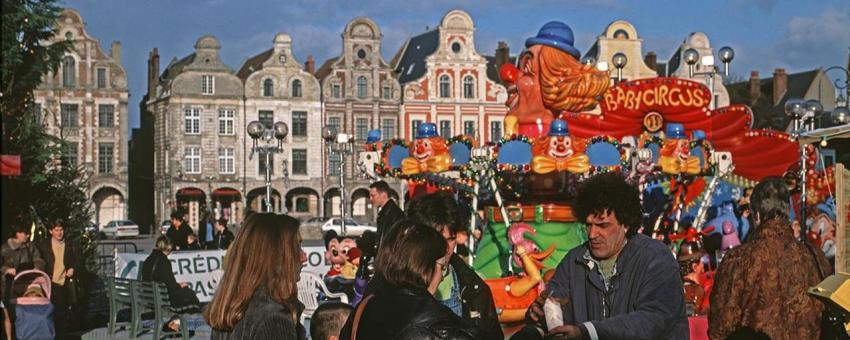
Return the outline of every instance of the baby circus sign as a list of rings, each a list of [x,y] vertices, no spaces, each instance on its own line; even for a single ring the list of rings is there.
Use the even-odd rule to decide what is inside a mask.
[[[684,112],[707,107],[711,99],[710,90],[703,84],[677,78],[651,78],[624,82],[613,87],[604,93],[601,103],[602,112],[629,111],[637,113],[656,111],[671,113]]]

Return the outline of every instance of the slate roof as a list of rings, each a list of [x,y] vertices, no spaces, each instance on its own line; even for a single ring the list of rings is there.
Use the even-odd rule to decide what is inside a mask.
[[[273,49],[271,48],[263,52],[250,58],[244,62],[242,66],[237,73],[237,77],[244,81],[249,77],[251,73],[261,70],[263,63],[269,59],[273,53]]]
[[[173,59],[165,69],[162,73],[160,77],[163,80],[171,80],[181,73],[183,68],[194,61],[197,54],[193,53],[179,60]]]
[[[325,61],[319,68],[315,73],[316,78],[321,81],[328,75],[329,75],[332,69],[332,65],[338,61],[341,57],[337,57],[331,58]]]
[[[484,55],[483,57],[487,60],[487,67],[486,72],[488,79],[495,82],[501,84],[505,85],[500,78],[499,73],[499,69],[501,65],[498,65],[495,56]],[[508,63],[515,64],[517,57],[508,57]]]
[[[436,51],[439,46],[439,38],[440,36],[439,29],[435,29],[408,39],[403,50],[393,58],[395,70],[398,76],[398,80],[401,85],[420,78],[426,73],[425,59]]]
[[[785,102],[792,98],[803,98],[808,90],[816,79],[819,69],[815,69],[810,71],[788,74],[787,87],[786,91],[779,102],[774,105],[773,98],[773,78],[760,79],[759,94],[756,98],[751,98],[749,80],[728,85],[727,88],[730,98],[730,103],[735,104],[742,104],[749,105],[753,112],[754,116],[753,128],[769,128],[784,131],[790,122],[790,119],[785,115],[784,108]]]

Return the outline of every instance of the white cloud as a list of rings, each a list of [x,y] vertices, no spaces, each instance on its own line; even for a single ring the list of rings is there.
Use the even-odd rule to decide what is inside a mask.
[[[850,9],[839,10],[835,9],[827,9],[818,16],[812,17],[794,17],[788,22],[786,38],[776,45],[776,53],[780,54],[791,66],[799,66],[810,65],[813,59],[824,60],[842,65],[846,63],[847,52],[850,45]],[[815,65],[819,66],[831,66],[829,65]]]

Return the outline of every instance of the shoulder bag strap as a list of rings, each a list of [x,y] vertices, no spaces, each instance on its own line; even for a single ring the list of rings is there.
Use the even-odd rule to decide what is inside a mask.
[[[363,311],[365,307],[368,302],[374,295],[369,295],[359,304],[355,313],[355,318],[353,323],[351,336],[351,340],[356,340],[357,333],[358,327]]]

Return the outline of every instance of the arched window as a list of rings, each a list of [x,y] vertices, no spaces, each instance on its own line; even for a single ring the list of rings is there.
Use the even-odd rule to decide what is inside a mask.
[[[273,80],[271,79],[265,79],[263,83],[263,96],[268,97],[272,97],[274,92],[273,87]]]
[[[470,76],[466,76],[463,81],[464,97],[465,98],[470,99],[475,98],[475,82],[474,77]]]
[[[613,35],[615,39],[623,39],[628,40],[630,37],[627,31],[623,29],[619,29],[615,31]]]
[[[445,98],[449,98],[450,96],[451,88],[450,81],[450,77],[447,75],[442,75],[439,79],[439,81],[440,97]]]
[[[357,88],[358,98],[366,98],[367,94],[367,80],[365,76],[362,76],[358,78],[357,83]]]
[[[302,97],[302,84],[300,80],[297,79],[292,81],[292,97]]]
[[[62,69],[62,83],[64,87],[75,87],[76,71],[75,60],[72,56],[67,56],[63,58]]]

